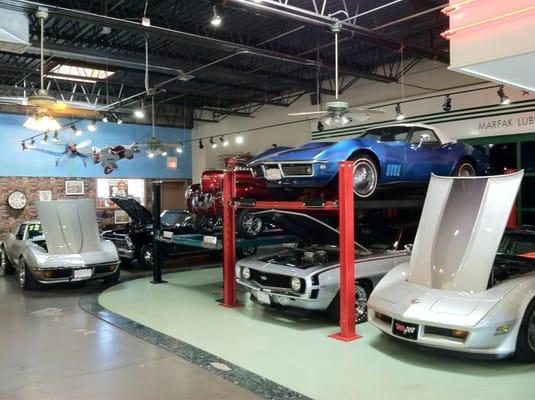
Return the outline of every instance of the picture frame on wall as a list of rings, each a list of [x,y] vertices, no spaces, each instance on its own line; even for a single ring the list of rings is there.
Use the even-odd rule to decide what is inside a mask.
[[[51,201],[52,199],[52,191],[46,190],[44,191],[39,191],[39,200],[42,201]]]
[[[80,180],[68,180],[70,181],[65,181],[65,194],[70,196],[79,195],[84,195],[84,181]]]
[[[115,210],[114,213],[114,223],[117,224],[126,224],[130,222],[130,219],[127,213],[123,210]]]

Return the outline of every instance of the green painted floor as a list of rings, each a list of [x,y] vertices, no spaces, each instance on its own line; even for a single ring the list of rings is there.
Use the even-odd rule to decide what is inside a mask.
[[[206,351],[294,390],[315,399],[383,399],[396,398],[416,400],[463,399],[517,399],[528,400],[535,399],[535,365],[523,365],[510,360],[494,361],[479,361],[459,359],[422,351],[387,337],[368,324],[357,326],[363,338],[346,344],[326,337],[338,328],[317,314],[306,318],[278,313],[246,301],[244,307],[229,309],[218,306],[213,299],[221,298],[222,269],[206,269],[164,275],[169,284],[151,285],[148,278],[138,279],[114,286],[100,295],[99,302],[105,308]]]

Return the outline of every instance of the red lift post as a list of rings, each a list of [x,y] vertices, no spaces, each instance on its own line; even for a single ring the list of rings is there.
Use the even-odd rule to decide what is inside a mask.
[[[353,161],[341,161],[339,165],[339,197],[338,202],[327,201],[323,207],[310,207],[299,201],[258,201],[253,205],[234,202],[235,186],[235,172],[231,170],[224,171],[223,196],[224,206],[223,239],[224,265],[223,269],[224,287],[223,307],[234,307],[238,306],[236,299],[235,264],[235,213],[236,208],[268,209],[305,210],[313,208],[319,208],[323,211],[339,212],[340,252],[340,332],[328,336],[346,342],[361,338],[356,334],[355,321],[355,282],[354,259],[354,216],[353,181]]]

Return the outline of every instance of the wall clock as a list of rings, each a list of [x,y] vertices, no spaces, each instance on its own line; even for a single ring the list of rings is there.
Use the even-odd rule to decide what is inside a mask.
[[[9,194],[8,198],[7,199],[8,204],[12,209],[17,210],[22,210],[27,204],[27,198],[25,194],[21,191],[17,190]]]

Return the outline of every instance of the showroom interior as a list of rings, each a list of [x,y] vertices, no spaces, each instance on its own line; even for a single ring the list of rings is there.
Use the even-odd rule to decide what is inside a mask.
[[[535,1],[531,0],[41,0],[0,0],[0,395],[0,399],[375,399],[462,399],[535,398],[530,380],[535,377]]]

